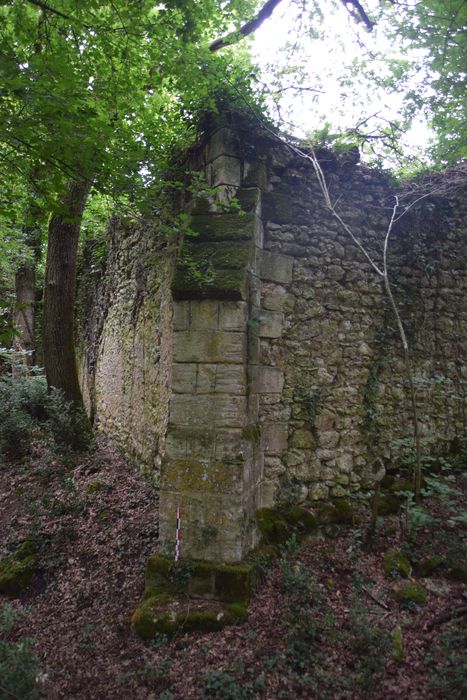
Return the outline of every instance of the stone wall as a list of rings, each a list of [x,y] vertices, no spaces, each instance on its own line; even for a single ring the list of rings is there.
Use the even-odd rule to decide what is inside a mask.
[[[105,278],[119,281],[106,303],[106,317],[89,325],[99,327],[98,342],[88,336],[85,364],[99,425],[142,463],[157,470],[161,459],[161,540],[172,543],[176,509],[181,507],[184,550],[193,556],[230,561],[240,560],[256,541],[253,515],[256,508],[284,500],[300,502],[338,496],[370,486],[381,471],[396,466],[409,450],[412,432],[409,396],[400,337],[380,279],[340,223],[328,213],[311,164],[264,131],[230,114],[207,125],[204,138],[191,155],[192,167],[203,170],[210,188],[191,203],[191,233],[185,238],[173,271],[170,254],[148,255],[159,239],[142,231],[116,235]],[[411,346],[421,433],[428,449],[444,447],[465,435],[467,314],[465,177],[462,168],[432,177],[431,193],[401,217],[390,239],[389,264],[392,286]],[[324,152],[319,154],[333,200],[338,202],[338,213],[380,265],[383,243],[394,202],[394,186],[383,175],[349,159]]]

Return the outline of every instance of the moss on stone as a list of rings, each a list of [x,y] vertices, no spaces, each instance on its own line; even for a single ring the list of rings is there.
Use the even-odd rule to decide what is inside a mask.
[[[357,520],[352,507],[348,500],[343,498],[336,498],[331,502],[315,505],[316,520],[318,524],[322,524],[326,525],[330,524],[343,525],[351,525],[355,524]]]
[[[255,517],[258,528],[261,534],[261,541],[268,544],[276,545],[286,542],[290,535],[290,529],[283,516],[279,513],[277,509],[269,508],[262,508],[255,513]]]
[[[190,227],[194,232],[198,233],[200,238],[204,241],[217,241],[248,240],[253,238],[255,223],[255,215],[251,213],[240,212],[238,213],[203,214],[192,216],[190,222]]]
[[[209,276],[204,279],[202,275],[199,278],[187,273],[186,269],[177,269],[175,272],[172,285],[172,292],[175,300],[201,299],[212,299],[238,301],[246,299],[247,290],[246,287],[246,268],[236,270],[232,269],[213,269]]]
[[[413,604],[421,605],[425,604],[427,597],[426,591],[422,585],[418,582],[414,581],[412,582],[406,583],[394,589],[392,593],[394,599],[402,606]]]
[[[239,564],[237,565],[225,565],[218,568],[215,574],[215,597],[224,602],[248,602],[250,598],[252,589],[252,567],[247,564]]]
[[[246,426],[242,430],[242,437],[246,440],[257,443],[259,442],[261,435],[261,431],[260,427],[258,423]]]
[[[256,512],[255,517],[261,536],[261,544],[267,544],[276,546],[285,543],[293,534],[300,538],[305,536],[313,531],[316,527],[316,519],[308,510],[295,506],[283,506],[279,508],[262,508]]]
[[[314,515],[307,510],[298,506],[291,506],[282,510],[284,518],[291,528],[299,534],[309,534],[316,529],[317,524]]]
[[[401,503],[401,498],[393,494],[380,494],[378,502],[378,511],[379,515],[384,516],[396,514],[400,511]]]
[[[243,623],[247,618],[247,604],[237,602],[225,606],[213,603],[202,609],[191,609],[189,603],[181,605],[170,597],[152,596],[143,600],[132,616],[131,625],[135,632],[145,639],[151,639],[161,633],[171,636],[178,632],[204,632],[217,631],[228,625]]]
[[[411,572],[411,566],[406,556],[401,552],[394,549],[390,549],[385,554],[383,560],[382,567],[385,573],[390,576],[398,575],[405,578],[409,576]]]
[[[443,565],[444,561],[442,557],[438,555],[431,555],[415,562],[414,563],[414,568],[418,576],[425,577],[430,576],[434,571],[438,569]]]
[[[467,583],[467,565],[460,564],[449,567],[448,571],[450,579],[464,583]]]
[[[14,553],[0,561],[0,593],[16,594],[26,589],[30,583],[38,567],[38,562],[36,557],[32,554],[28,554],[18,559]]]

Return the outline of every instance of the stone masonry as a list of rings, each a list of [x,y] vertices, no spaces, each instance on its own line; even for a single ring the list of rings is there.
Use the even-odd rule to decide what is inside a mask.
[[[229,562],[240,561],[255,544],[254,510],[285,500],[300,503],[340,496],[370,487],[383,470],[397,466],[410,452],[412,431],[407,382],[398,332],[380,280],[340,224],[328,213],[310,163],[246,119],[232,113],[208,122],[201,142],[191,154],[192,169],[203,170],[209,187],[190,202],[190,230],[176,256],[157,242],[157,221],[148,237],[143,231],[116,236],[97,295],[118,275],[119,283],[106,298],[106,311],[83,356],[83,367],[91,367],[95,382],[85,381],[99,425],[134,459],[153,472],[160,483],[160,542],[173,549],[176,509],[180,506],[182,519],[182,555]],[[409,340],[424,450],[441,450],[465,440],[465,388],[467,379],[466,178],[462,166],[416,185],[433,191],[401,218],[390,239],[389,264],[392,287]],[[394,200],[393,186],[382,174],[323,151],[319,156],[333,200],[338,201],[339,214],[378,263]]]

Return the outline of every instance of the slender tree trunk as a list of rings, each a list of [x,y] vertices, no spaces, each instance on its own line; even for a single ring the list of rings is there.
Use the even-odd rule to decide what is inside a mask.
[[[15,276],[15,287],[16,305],[13,314],[13,321],[17,334],[14,339],[14,345],[16,349],[25,352],[24,359],[24,366],[29,367],[35,363],[35,306],[36,284],[36,270],[40,255],[42,232],[42,225],[44,221],[44,211],[33,202],[26,208],[24,231],[26,235],[26,243],[34,257],[18,269]]]
[[[89,183],[84,181],[70,181],[64,198],[61,212],[53,215],[49,222],[47,258],[44,297],[43,341],[44,345],[45,368],[48,386],[62,390],[66,399],[84,411],[83,401],[77,372],[74,343],[74,313],[77,253],[79,236],[82,216],[90,189]]]
[[[35,336],[35,307],[34,309],[35,296],[36,276],[35,265],[31,263],[21,266],[17,271],[15,277],[15,288],[16,302],[15,309],[13,313],[13,323],[17,333],[14,339],[14,346],[17,350],[25,353],[24,358],[24,364],[29,367],[34,364]]]

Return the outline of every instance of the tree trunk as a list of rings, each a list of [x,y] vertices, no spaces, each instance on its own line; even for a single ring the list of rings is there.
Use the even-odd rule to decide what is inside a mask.
[[[47,259],[45,280],[44,299],[43,338],[46,376],[49,388],[54,388],[62,390],[66,399],[84,411],[83,401],[77,372],[74,343],[74,313],[77,253],[79,236],[82,216],[90,189],[89,183],[84,181],[77,182],[71,181],[63,199],[61,212],[53,215],[49,222]]]
[[[13,314],[13,324],[17,332],[14,341],[14,347],[18,350],[24,352],[24,366],[29,367],[35,363],[35,321],[36,269],[40,258],[42,237],[42,227],[45,222],[44,213],[34,200],[34,195],[25,212],[25,222],[23,230],[25,234],[25,241],[33,258],[18,269],[15,276],[15,292],[16,302]],[[33,176],[37,178],[37,172],[33,170]]]
[[[34,263],[30,263],[20,267],[17,271],[15,277],[15,290],[16,300],[15,309],[13,313],[13,324],[17,333],[14,339],[14,345],[15,349],[25,353],[24,358],[24,364],[28,367],[34,364],[34,359],[33,355],[35,348],[35,309],[34,307],[35,299],[36,272]]]

